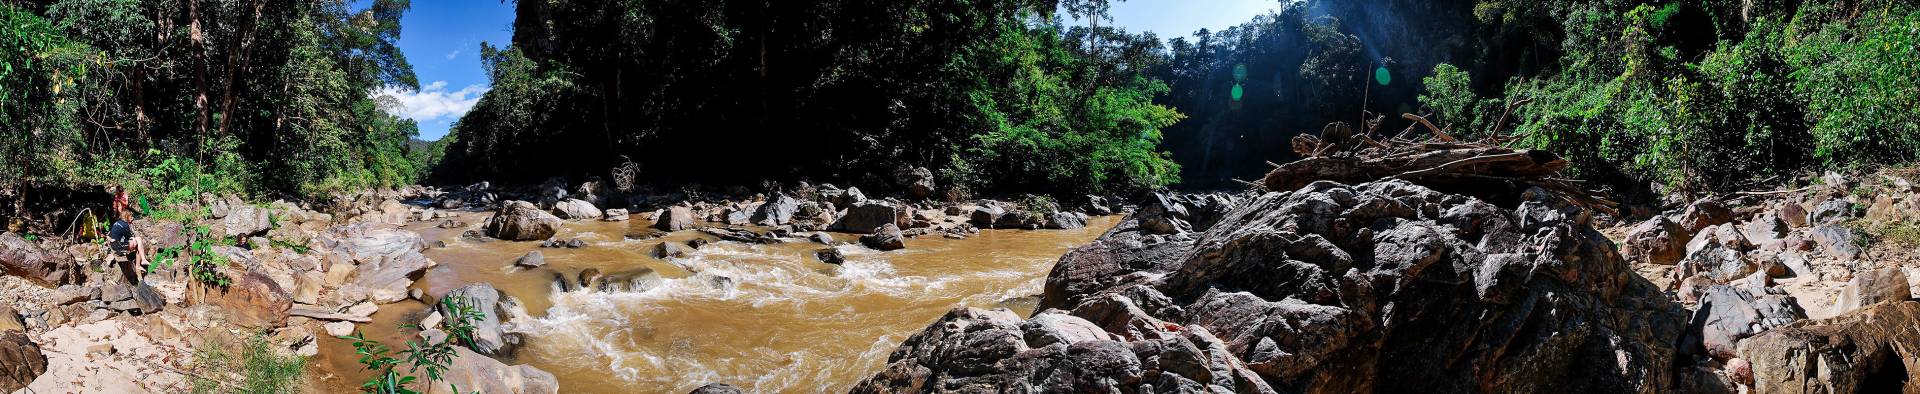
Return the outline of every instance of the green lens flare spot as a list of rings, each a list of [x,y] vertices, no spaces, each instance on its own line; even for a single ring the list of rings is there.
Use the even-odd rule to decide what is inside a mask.
[[[1378,84],[1385,86],[1390,84],[1392,78],[1388,70],[1384,67],[1378,67],[1374,73],[1374,77]]]
[[[1243,98],[1244,92],[1243,86],[1239,84],[1235,84],[1230,91],[1231,99],[1235,101],[1239,101]]]

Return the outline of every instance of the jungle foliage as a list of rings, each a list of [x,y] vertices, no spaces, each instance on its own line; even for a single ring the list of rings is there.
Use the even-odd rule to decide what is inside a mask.
[[[411,68],[395,45],[400,33],[399,18],[410,7],[407,0],[374,0],[357,10],[340,1],[193,0],[49,0],[0,3],[0,113],[0,190],[18,204],[29,189],[82,188],[95,185],[125,186],[141,196],[209,192],[301,197],[372,187],[408,184],[417,178],[424,164],[413,158],[407,142],[418,133],[413,122],[390,115],[371,92],[382,86],[418,86]]]
[[[1152,101],[1169,87],[1145,73],[1163,59],[1154,52],[1159,40],[1105,29],[1096,38],[1087,28],[1065,24],[1055,1],[1005,0],[930,1],[844,0],[809,2],[719,1],[562,1],[518,2],[513,43],[483,50],[494,88],[453,129],[444,175],[530,180],[556,175],[598,175],[629,158],[640,165],[642,177],[659,180],[726,184],[803,177],[878,186],[898,166],[927,166],[949,184],[977,191],[1118,192],[1164,186],[1177,180],[1177,165],[1157,147],[1161,129],[1183,118],[1177,111]],[[1071,12],[1098,14],[1104,1],[1072,2]]]

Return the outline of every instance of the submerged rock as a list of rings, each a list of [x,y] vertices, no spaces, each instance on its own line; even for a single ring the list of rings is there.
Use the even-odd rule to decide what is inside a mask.
[[[1319,181],[1296,191],[1268,193],[1245,203],[1226,197],[1147,205],[1091,245],[1070,251],[1049,276],[1039,315],[1025,321],[1007,311],[957,309],[902,344],[879,373],[855,386],[854,392],[1482,392],[1650,392],[1674,388],[1675,348],[1686,322],[1686,312],[1630,269],[1609,241],[1553,194],[1535,189],[1511,209],[1398,181],[1383,181],[1351,186]],[[1166,219],[1177,219],[1198,233],[1171,236]]]
[[[509,365],[461,347],[455,347],[456,352],[451,363],[446,370],[442,384],[433,384],[427,392],[431,394],[459,394],[453,391],[451,387],[459,387],[461,392],[535,394],[551,394],[560,392],[559,382],[553,374],[528,365]]]
[[[884,201],[863,201],[849,206],[845,215],[840,218],[829,227],[832,231],[863,234],[871,234],[884,225],[893,225],[898,226],[900,221],[907,216],[901,208]]]
[[[604,213],[596,207],[590,202],[578,199],[567,199],[559,202],[554,205],[553,212],[562,219],[574,220],[595,219],[603,218]]]

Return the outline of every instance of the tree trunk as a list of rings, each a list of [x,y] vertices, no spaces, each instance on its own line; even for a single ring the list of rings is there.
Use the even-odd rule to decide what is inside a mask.
[[[220,121],[218,135],[226,135],[229,131],[235,94],[235,86],[241,75],[245,73],[250,61],[250,52],[264,4],[257,0],[250,1],[252,12],[251,17],[243,27],[240,39],[234,45],[236,49],[230,51],[226,69],[226,76],[221,111],[223,115]]]
[[[209,119],[206,73],[207,65],[207,54],[205,36],[201,26],[198,9],[199,0],[188,0],[189,39],[194,48],[194,81],[195,91],[194,106],[197,113],[196,128],[196,134],[199,140],[195,149],[197,163],[204,155],[204,148]]]

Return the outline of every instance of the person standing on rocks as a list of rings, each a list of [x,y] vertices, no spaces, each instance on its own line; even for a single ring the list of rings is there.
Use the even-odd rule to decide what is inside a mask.
[[[110,226],[107,234],[110,241],[110,246],[115,254],[121,257],[124,262],[121,267],[122,272],[129,283],[140,283],[140,269],[148,265],[148,258],[144,239],[136,235],[132,228],[133,213],[125,190],[118,190],[113,201],[113,210],[115,214],[115,220]]]

